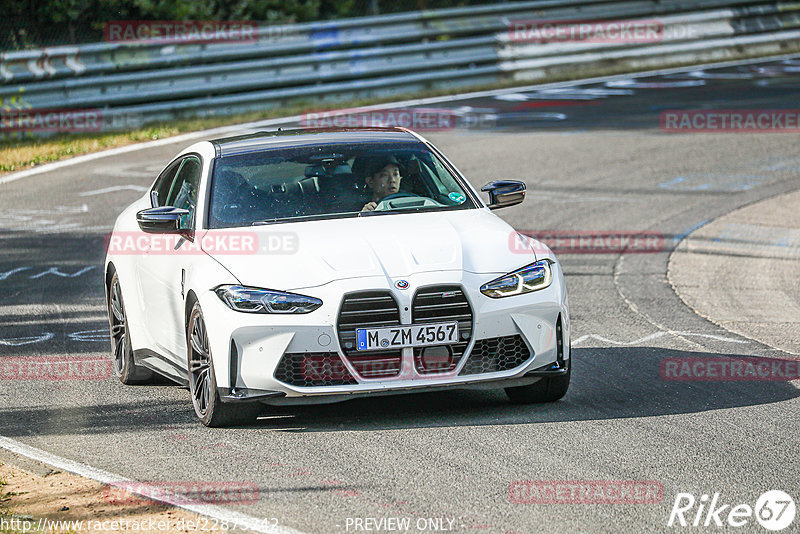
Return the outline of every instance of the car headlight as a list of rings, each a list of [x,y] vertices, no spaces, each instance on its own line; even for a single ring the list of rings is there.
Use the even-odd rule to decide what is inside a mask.
[[[546,288],[551,284],[552,280],[551,260],[545,259],[536,262],[487,283],[481,286],[480,290],[483,294],[493,298],[500,298],[528,293]]]
[[[317,309],[323,304],[321,300],[312,297],[284,292],[255,288],[245,287],[238,285],[225,285],[215,289],[216,294],[233,310],[251,313],[278,313],[282,314],[295,313],[301,314],[308,313]]]

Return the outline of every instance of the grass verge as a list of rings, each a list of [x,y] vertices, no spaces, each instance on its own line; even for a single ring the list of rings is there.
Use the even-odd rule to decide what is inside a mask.
[[[11,507],[11,502],[13,497],[20,495],[20,492],[9,492],[5,490],[9,482],[4,478],[0,478],[0,533],[5,534],[27,534],[33,532],[42,532],[37,529],[29,529],[28,525],[38,525],[38,518],[33,518],[32,516],[20,515],[15,514]]]
[[[207,531],[211,534],[225,534],[233,530],[222,521],[217,521],[177,508],[135,497],[123,490],[111,491],[103,484],[68,473],[47,468],[31,471],[8,464],[0,464],[0,534],[28,534],[32,533],[75,534],[95,534],[99,532],[125,532],[129,534],[152,534],[156,532],[167,532],[179,534],[196,534],[201,531]]]

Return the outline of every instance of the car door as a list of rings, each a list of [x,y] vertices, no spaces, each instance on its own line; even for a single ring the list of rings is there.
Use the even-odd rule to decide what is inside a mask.
[[[149,339],[141,342],[148,341],[147,345],[152,346],[160,338],[159,333],[151,326],[158,323],[153,316],[154,312],[152,304],[152,297],[157,287],[153,275],[155,266],[151,265],[153,258],[149,255],[151,241],[158,242],[161,236],[156,236],[142,232],[141,239],[137,239],[136,252],[137,256],[135,264],[136,286],[139,298],[135,300],[139,304],[138,316],[144,318],[145,333]],[[167,165],[157,178],[149,193],[152,207],[163,206],[184,158],[183,155]]]
[[[144,297],[148,327],[161,354],[167,357],[180,367],[185,367],[184,300],[183,286],[187,264],[195,259],[200,247],[194,246],[193,235],[199,186],[202,172],[202,161],[199,155],[190,154],[180,159],[174,178],[169,184],[156,184],[155,190],[157,194],[155,199],[157,206],[169,206],[185,209],[189,212],[181,221],[180,228],[186,232],[182,235],[172,234],[154,236],[148,251],[144,254],[143,281]]]

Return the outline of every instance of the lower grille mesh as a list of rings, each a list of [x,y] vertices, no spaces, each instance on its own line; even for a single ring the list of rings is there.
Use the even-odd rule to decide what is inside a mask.
[[[473,349],[459,375],[479,374],[511,370],[523,364],[533,355],[520,335],[509,336],[477,340]]]
[[[346,368],[338,354],[330,352],[322,353],[286,353],[277,365],[274,375],[277,380],[295,386],[304,387],[350,385],[357,384],[357,382]]]

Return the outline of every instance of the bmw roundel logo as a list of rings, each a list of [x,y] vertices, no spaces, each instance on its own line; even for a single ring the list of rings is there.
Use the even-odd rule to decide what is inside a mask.
[[[408,288],[409,286],[409,282],[401,279],[396,282],[395,285],[398,289],[404,290]]]

